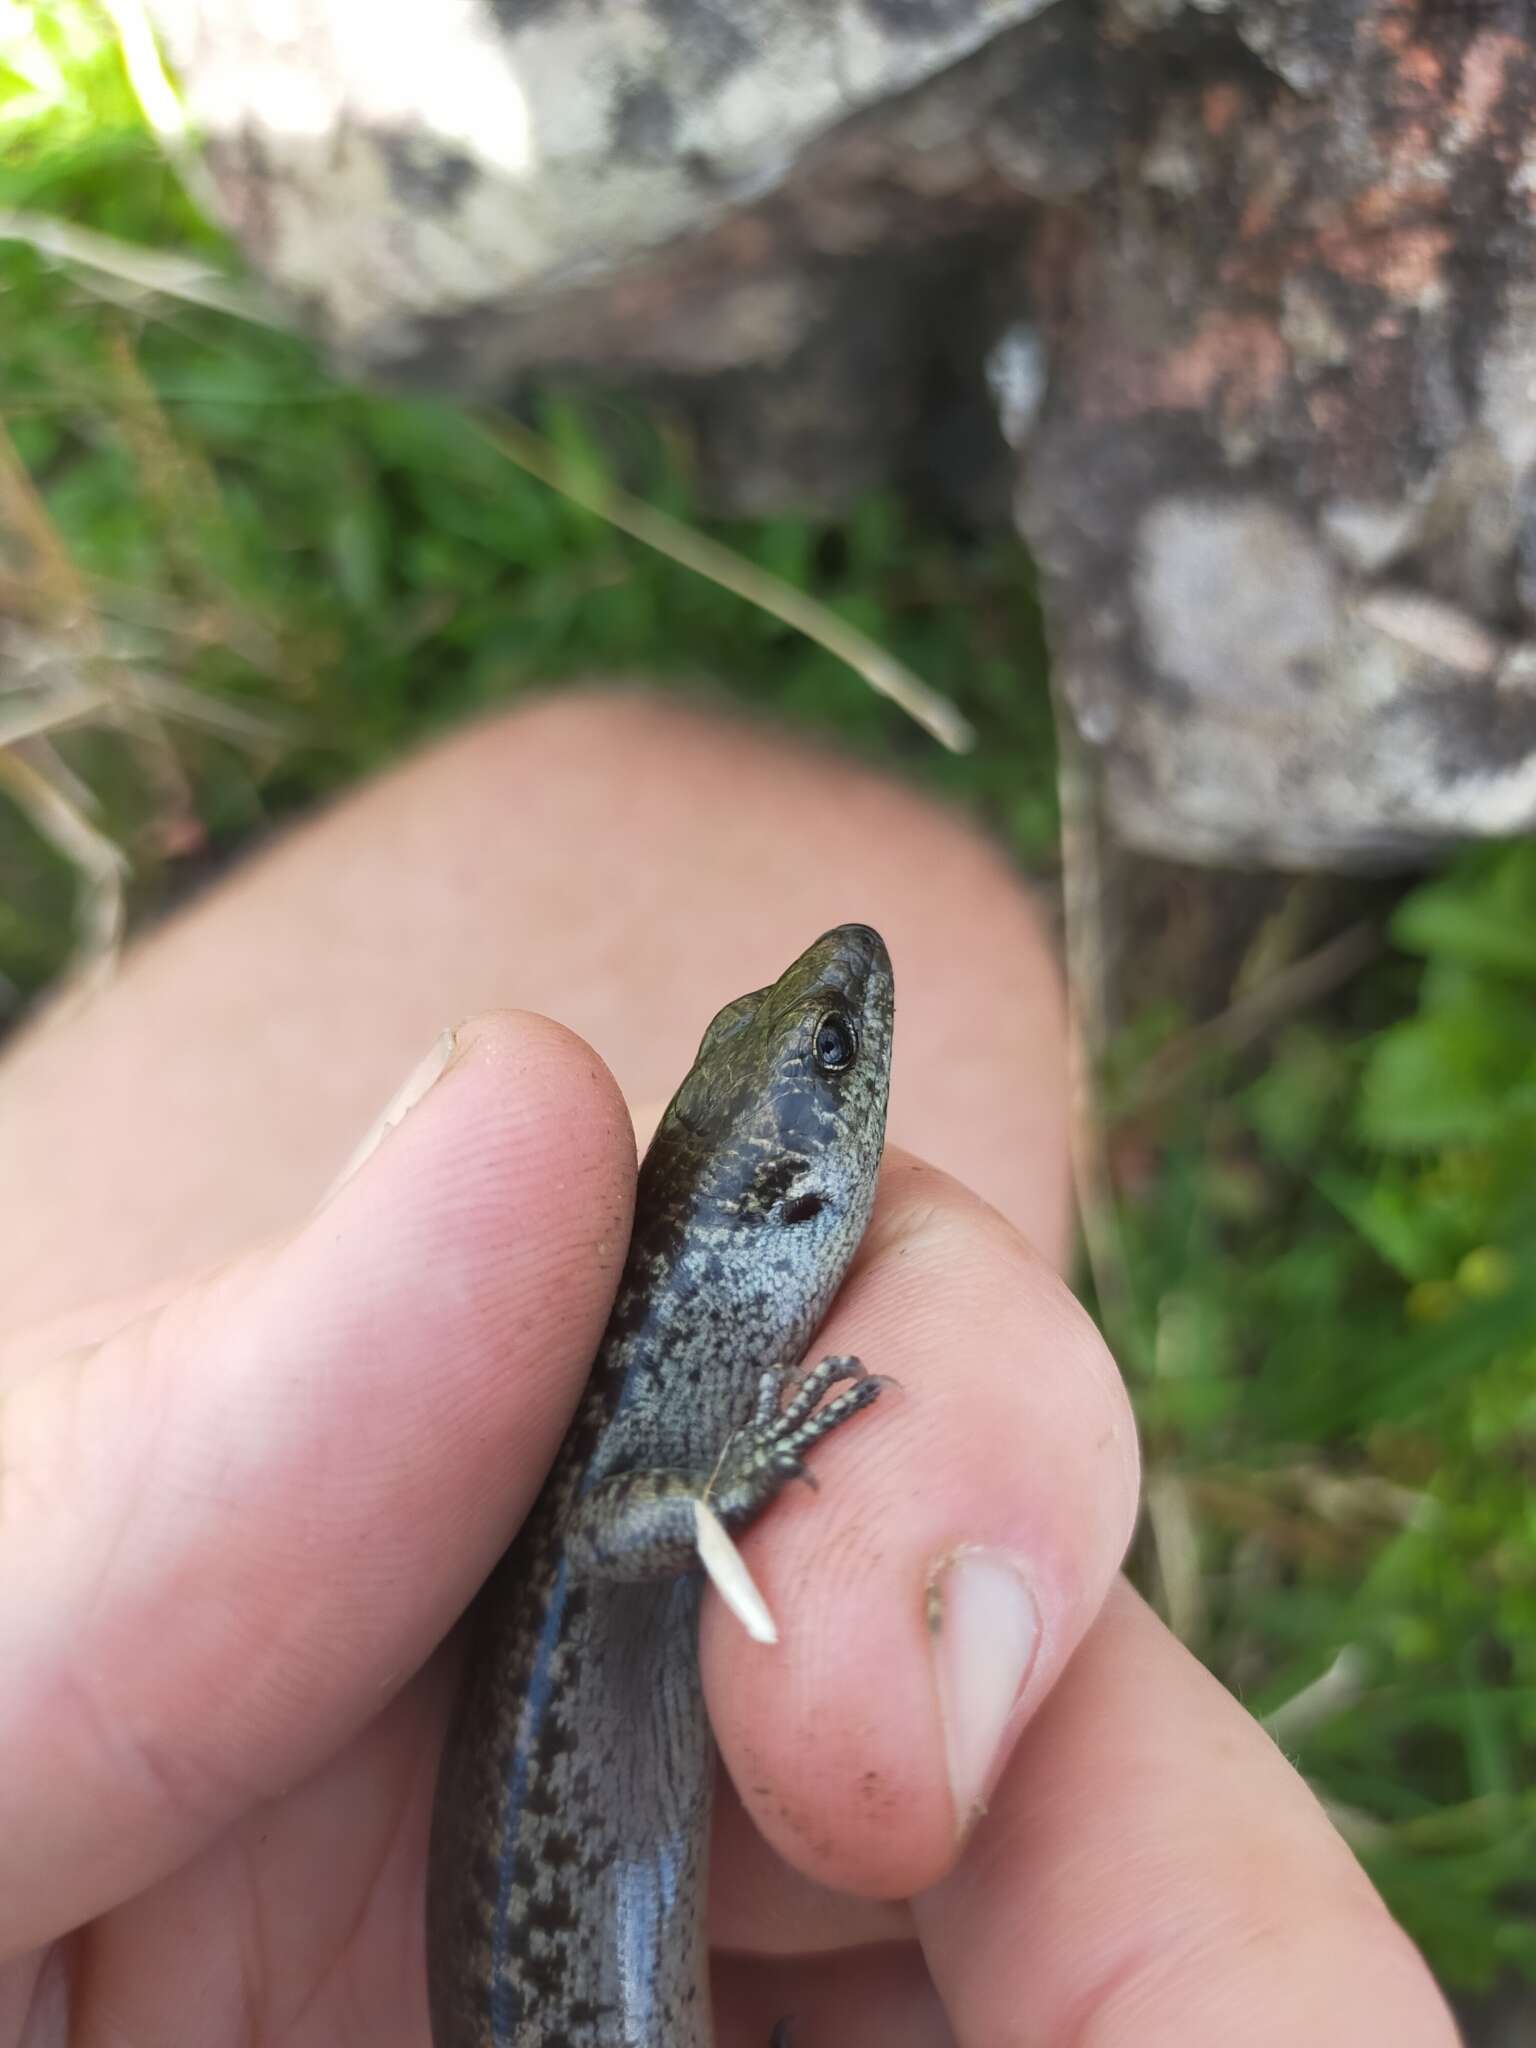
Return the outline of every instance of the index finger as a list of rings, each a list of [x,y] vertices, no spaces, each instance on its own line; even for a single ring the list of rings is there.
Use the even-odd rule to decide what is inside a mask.
[[[1049,1266],[998,1214],[946,1176],[900,1154],[889,1155],[867,1240],[814,1350],[852,1353],[898,1384],[812,1453],[819,1492],[791,1488],[742,1543],[780,1629],[777,1650],[754,1645],[712,1599],[700,1644],[712,1717],[730,1773],[756,1825],[784,1858],[820,1884],[877,1897],[904,1897],[936,1881],[952,1863],[1009,1750],[1091,1627],[1134,1526],[1138,1468],[1134,1429],[1122,1384],[1093,1325]]]

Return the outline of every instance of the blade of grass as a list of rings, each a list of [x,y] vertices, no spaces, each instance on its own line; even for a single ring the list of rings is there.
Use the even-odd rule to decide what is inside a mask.
[[[753,564],[715,540],[641,500],[566,463],[551,444],[516,421],[482,416],[472,421],[478,433],[510,461],[613,526],[790,625],[855,671],[875,692],[889,699],[951,752],[967,752],[975,743],[975,732],[959,710],[927,685],[905,664],[817,600]]]
[[[92,990],[111,977],[120,951],[125,923],[125,886],[128,864],[122,849],[95,826],[75,798],[70,779],[44,740],[32,739],[22,747],[0,748],[0,784],[40,835],[74,868],[77,880],[76,943],[69,981],[76,991]]]
[[[111,700],[106,692],[74,680],[37,694],[27,702],[0,714],[0,751],[34,737],[90,721],[111,708]]]
[[[125,75],[140,109],[161,150],[198,208],[210,219],[218,218],[217,192],[197,150],[189,119],[166,69],[155,31],[140,0],[99,0],[113,24]]]
[[[205,262],[119,239],[43,213],[20,209],[0,210],[0,238],[22,242],[48,258],[107,277],[138,292],[169,298],[264,325],[277,325],[250,287],[231,281]]]

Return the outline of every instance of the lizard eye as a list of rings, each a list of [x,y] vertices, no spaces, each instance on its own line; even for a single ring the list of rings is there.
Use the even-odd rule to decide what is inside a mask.
[[[818,1021],[813,1040],[814,1056],[819,1067],[825,1072],[839,1072],[851,1065],[857,1050],[857,1037],[852,1023],[836,1013],[827,1013]]]

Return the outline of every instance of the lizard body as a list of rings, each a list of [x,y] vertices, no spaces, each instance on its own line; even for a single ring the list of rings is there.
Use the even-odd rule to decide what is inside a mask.
[[[877,933],[853,924],[826,933],[773,984],[722,1009],[660,1124],[640,1170],[632,1240],[613,1310],[585,1392],[538,1502],[472,1609],[465,1673],[439,1777],[428,1872],[428,1970],[435,2048],[712,2048],[704,1910],[714,1755],[697,1667],[699,1501],[732,1530],[744,1526],[800,1470],[804,1451],[880,1391],[853,1359],[827,1359],[798,1381],[791,1374],[837,1290],[868,1220],[883,1142],[892,1019],[890,959]]]

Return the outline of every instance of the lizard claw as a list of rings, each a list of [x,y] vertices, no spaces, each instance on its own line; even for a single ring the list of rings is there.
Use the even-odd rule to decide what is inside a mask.
[[[855,1357],[835,1355],[823,1359],[791,1383],[789,1397],[782,1407],[767,1404],[768,1377],[760,1381],[753,1417],[732,1440],[721,1460],[711,1498],[727,1526],[739,1527],[791,1480],[801,1480],[813,1491],[819,1491],[817,1479],[806,1467],[805,1456],[821,1439],[876,1399],[889,1382],[869,1373]]]

